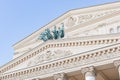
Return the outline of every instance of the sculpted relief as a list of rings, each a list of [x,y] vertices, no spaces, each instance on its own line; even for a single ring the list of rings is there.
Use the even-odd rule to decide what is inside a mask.
[[[60,58],[68,56],[72,54],[73,53],[69,50],[60,50],[50,51],[51,50],[47,51],[43,54],[39,55],[33,60],[28,63],[28,66],[32,66],[38,64],[48,61]]]
[[[39,40],[41,40],[45,42],[49,40],[54,40],[62,38],[64,38],[65,34],[65,29],[70,29],[68,28],[74,27],[83,23],[86,23],[90,21],[95,20],[102,17],[107,16],[107,15],[115,13],[120,11],[120,9],[115,9],[117,10],[113,9],[111,10],[99,11],[87,13],[81,14],[80,13],[78,14],[76,13],[75,15],[71,15],[67,18],[54,26],[53,27],[52,29],[47,28],[46,30],[41,33],[40,32]],[[58,26],[60,27],[55,27]]]
[[[120,11],[119,9],[115,9],[117,10],[109,10],[103,11],[97,12],[99,11],[95,12],[92,12],[88,14],[88,13],[83,14],[79,14],[71,16],[70,17],[66,19],[66,25],[65,23],[66,27],[72,27],[76,25],[78,25],[82,23],[88,22],[88,21],[102,17],[116,12]]]
[[[59,32],[62,32],[63,30],[63,34],[64,32],[64,27],[68,27],[66,29],[75,25],[79,25],[78,24],[86,22],[93,19],[99,18],[106,15],[114,13],[120,11],[120,10],[116,9],[118,10],[112,10],[101,12],[97,13],[99,12],[96,12],[88,14],[81,14],[68,17],[65,21],[65,24],[60,24],[61,28],[60,26],[60,29],[57,28],[55,27],[54,26],[53,30],[49,31],[51,30],[47,29],[46,28],[46,32],[51,33],[51,35],[49,34],[50,35],[46,35],[48,39],[55,39],[59,39],[60,37],[59,35],[59,38],[58,38],[58,34],[59,30],[62,30]],[[51,50],[47,51],[43,54],[38,56],[37,57],[36,59],[30,62],[29,62],[28,66],[29,66],[37,64],[51,60],[52,60],[62,57],[72,54],[73,53],[69,50],[62,50],[50,51]],[[90,29],[85,32],[84,30],[84,34],[81,34],[80,31],[78,35],[78,33],[72,34],[71,33],[70,37],[73,36],[71,37],[75,36],[73,37],[80,36],[87,36],[92,35],[105,34],[106,31],[103,30],[105,30],[104,28],[107,27],[106,30],[109,32],[109,30],[110,30],[110,33],[114,32],[113,31],[113,29],[109,29],[108,28],[110,28],[106,26],[110,26],[111,25],[110,23],[112,22],[103,22],[98,24],[97,24],[95,29],[91,29],[90,31]],[[118,26],[116,30],[119,32],[120,32],[120,28],[118,24],[117,26]],[[61,39],[63,37],[65,36],[61,36]],[[55,25],[57,26],[57,24]],[[44,37],[45,39],[45,36]]]
[[[67,20],[66,25],[67,27],[71,27],[75,25],[77,20],[77,18],[75,17],[69,17]]]
[[[117,11],[113,10],[110,10],[112,11],[107,11],[94,13],[81,15],[78,15],[78,24],[86,22],[90,20],[99,18],[109,14],[111,14]]]

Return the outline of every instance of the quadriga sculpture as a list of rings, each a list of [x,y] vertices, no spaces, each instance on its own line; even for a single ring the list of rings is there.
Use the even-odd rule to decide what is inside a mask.
[[[64,24],[62,22],[62,26],[59,28],[59,32],[60,38],[63,38],[64,36]]]
[[[46,34],[46,32],[42,32],[39,37],[39,39],[44,41],[44,42],[48,40]]]
[[[56,39],[63,38],[65,34],[65,32],[64,32],[64,24],[62,23],[61,25],[63,26],[59,27],[58,30],[57,30],[56,26],[54,26],[54,30],[53,31],[50,31],[50,29],[49,28],[45,29],[45,31],[40,34],[39,39],[44,41],[45,43],[47,40],[53,40],[54,39],[56,40]],[[52,33],[51,33],[52,32]]]
[[[56,26],[54,26],[54,30],[52,31],[53,33],[54,39],[58,39],[59,35],[58,30],[57,32]]]
[[[45,29],[46,35],[48,40],[52,40],[53,38],[52,33],[51,35],[50,29],[46,28],[48,29]]]

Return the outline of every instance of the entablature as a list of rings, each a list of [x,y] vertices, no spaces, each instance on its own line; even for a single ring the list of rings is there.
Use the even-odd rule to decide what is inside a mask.
[[[28,61],[34,57],[39,55],[40,54],[44,53],[45,51],[52,48],[52,49],[54,48],[58,48],[62,49],[60,48],[72,47],[70,48],[75,47],[85,46],[96,45],[107,45],[105,46],[113,44],[118,43],[120,42],[120,34],[109,34],[107,35],[92,36],[86,37],[77,38],[65,39],[48,41],[44,43],[39,45],[40,46],[35,47],[34,49],[19,57],[10,62],[2,67],[1,67],[0,71],[2,72],[0,73],[3,73],[9,70],[18,66],[18,65],[22,65],[23,64],[27,61]],[[67,52],[66,50],[65,52]]]
[[[16,79],[14,78],[20,79],[33,78],[37,76],[38,77],[43,78],[47,76],[47,77],[59,72],[63,72],[62,71],[67,73],[68,72],[74,71],[76,70],[80,70],[85,67],[90,66],[100,66],[100,65],[112,63],[113,65],[114,60],[118,60],[120,56],[120,43],[115,43],[117,44],[113,44],[108,46],[93,50],[85,52],[81,54],[77,54],[70,56],[68,56],[59,60],[60,59],[56,60],[55,60],[51,62],[41,64],[27,68],[19,70],[14,71],[12,72],[0,74],[2,75],[0,76],[2,79],[3,80],[7,80]],[[40,76],[43,75],[45,76]]]

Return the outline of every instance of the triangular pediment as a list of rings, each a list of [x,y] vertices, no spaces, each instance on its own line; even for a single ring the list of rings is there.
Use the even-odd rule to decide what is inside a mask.
[[[14,60],[11,62],[5,65],[5,66],[11,64],[15,66],[15,67],[8,70],[7,72],[12,72],[10,71],[18,70],[24,68],[33,67],[31,66],[39,65],[44,63],[48,63],[50,61],[54,61],[63,58],[67,56],[75,55],[79,53],[83,53],[101,48],[103,48],[109,46],[118,42],[118,36],[120,36],[118,33],[120,30],[120,14],[119,16],[120,10],[120,2],[116,3],[115,3],[97,6],[92,7],[88,8],[73,10],[69,11],[62,16],[61,16],[47,25],[43,27],[37,31],[32,34],[21,41],[17,43],[13,46],[15,50]],[[40,35],[44,30],[48,28],[52,31],[54,27],[54,24],[58,29],[61,25],[61,23],[64,23],[65,37],[61,39],[53,40],[49,40],[46,42],[43,41],[38,39]],[[111,31],[111,29],[114,29],[114,32]],[[112,33],[117,33],[115,34],[110,34]],[[23,60],[23,61],[20,60],[24,59]],[[30,59],[25,59],[28,58]]]
[[[51,29],[52,30],[55,24],[56,27],[60,27],[62,22],[63,24],[64,22],[65,27],[64,25],[65,29],[65,38],[72,37],[74,37],[73,33],[74,34],[78,34],[79,33],[74,33],[73,31],[77,32],[75,31],[80,29],[84,30],[83,29],[87,31],[89,31],[84,28],[89,28],[87,27],[92,25],[94,26],[93,24],[99,23],[97,26],[104,24],[104,22],[102,22],[101,21],[108,19],[112,17],[114,17],[118,15],[119,15],[120,9],[120,5],[119,7],[120,3],[118,2],[116,3],[109,4],[97,6],[86,8],[74,10],[69,11],[63,15],[53,21],[47,25],[35,32],[29,36],[13,46],[16,49],[18,49],[22,47],[27,46],[29,45],[38,42],[36,43],[40,43],[43,41],[39,41],[37,40],[40,34],[41,33],[47,28]],[[99,22],[101,22],[102,23],[100,24]],[[88,34],[87,32],[86,34]],[[71,36],[72,34],[73,36]],[[83,36],[82,34],[81,36]]]
[[[17,65],[13,68],[8,70],[8,71],[4,72],[6,73],[17,70],[27,68],[38,65],[40,65],[48,63],[62,59],[73,56],[79,54],[81,54],[93,51],[98,50],[102,48],[103,49],[107,47],[109,47],[119,42],[119,38],[120,34],[109,34],[105,35],[98,35],[85,37],[69,38],[70,39],[66,38],[67,39],[54,40],[48,41],[43,44],[36,47],[32,50],[26,53],[27,54],[17,58],[18,61],[22,59],[25,56],[29,55],[29,59],[27,59],[23,62],[22,63]],[[33,53],[33,52],[37,54],[36,55],[34,54]],[[15,62],[14,60],[13,62]]]

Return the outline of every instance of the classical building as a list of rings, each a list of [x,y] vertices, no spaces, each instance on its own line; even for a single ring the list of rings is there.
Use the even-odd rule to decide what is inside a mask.
[[[15,51],[13,60],[6,64],[1,67],[0,68],[0,80],[119,80],[120,74],[120,2],[116,2],[114,3],[107,4],[80,9],[78,9],[69,11],[63,15],[53,21],[22,40],[14,45],[13,47]]]

